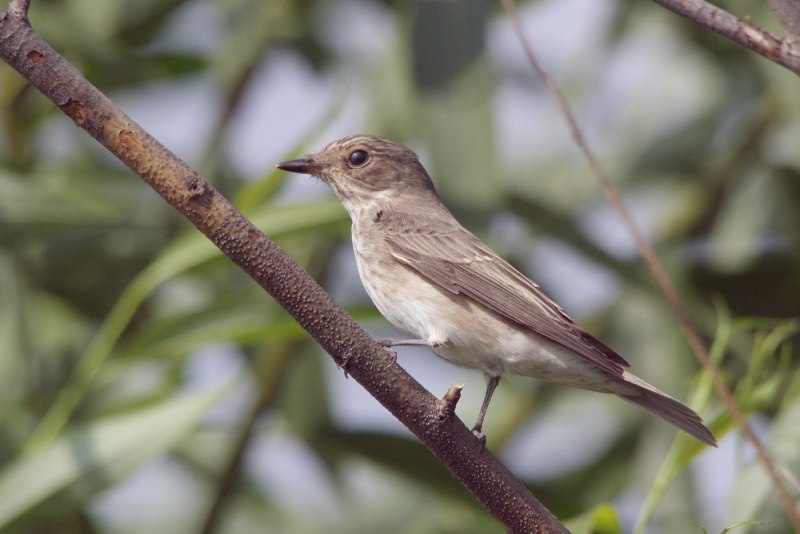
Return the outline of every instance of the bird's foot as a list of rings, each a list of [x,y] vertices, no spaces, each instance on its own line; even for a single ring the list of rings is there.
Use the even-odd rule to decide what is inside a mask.
[[[482,450],[486,448],[487,440],[486,436],[482,432],[482,428],[476,425],[472,428],[471,432],[477,439],[481,443]]]
[[[389,362],[385,369],[391,368],[397,361],[397,353],[386,346],[384,346],[384,349],[387,354],[389,359]]]
[[[396,363],[397,359],[397,353],[391,349],[391,347],[400,346],[420,346],[432,348],[439,346],[439,343],[437,343],[422,339],[405,339],[383,338],[379,338],[374,341],[386,349],[390,357],[390,364],[386,367],[390,367]]]

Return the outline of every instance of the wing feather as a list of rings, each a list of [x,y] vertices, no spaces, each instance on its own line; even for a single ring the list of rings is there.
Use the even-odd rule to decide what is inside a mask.
[[[472,234],[460,226],[451,225],[444,231],[433,231],[419,227],[410,219],[399,231],[388,237],[387,242],[394,257],[437,285],[455,294],[463,295],[508,320],[532,331],[572,351],[612,375],[621,376],[628,363],[614,351],[577,326],[558,305],[551,300],[537,285],[496,254]]]

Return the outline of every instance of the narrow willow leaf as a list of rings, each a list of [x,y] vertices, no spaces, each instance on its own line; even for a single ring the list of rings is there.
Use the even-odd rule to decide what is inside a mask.
[[[192,430],[206,412],[229,387],[220,390],[178,397],[144,410],[123,414],[100,420],[86,427],[59,438],[51,447],[17,458],[0,472],[0,527],[7,525],[50,497],[76,483],[106,486],[128,473],[137,466],[174,446]]]

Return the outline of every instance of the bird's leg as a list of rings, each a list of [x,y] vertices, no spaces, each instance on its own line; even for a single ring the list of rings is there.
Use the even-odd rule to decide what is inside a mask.
[[[401,346],[422,346],[430,348],[434,348],[439,347],[440,343],[424,339],[404,339],[384,338],[380,338],[375,341],[384,347]]]
[[[485,444],[486,438],[482,433],[482,426],[490,402],[493,394],[500,380],[500,376],[493,376],[485,374],[487,381],[487,385],[484,400],[478,416],[477,420],[472,429],[472,433]]]

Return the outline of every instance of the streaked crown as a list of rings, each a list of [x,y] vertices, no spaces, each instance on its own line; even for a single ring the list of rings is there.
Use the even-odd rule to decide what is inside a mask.
[[[375,136],[357,135],[343,138],[331,143],[308,158],[320,167],[315,174],[330,185],[341,200],[356,201],[361,197],[379,193],[390,194],[401,191],[405,194],[416,192],[434,192],[434,186],[428,174],[412,150],[396,142]]]

